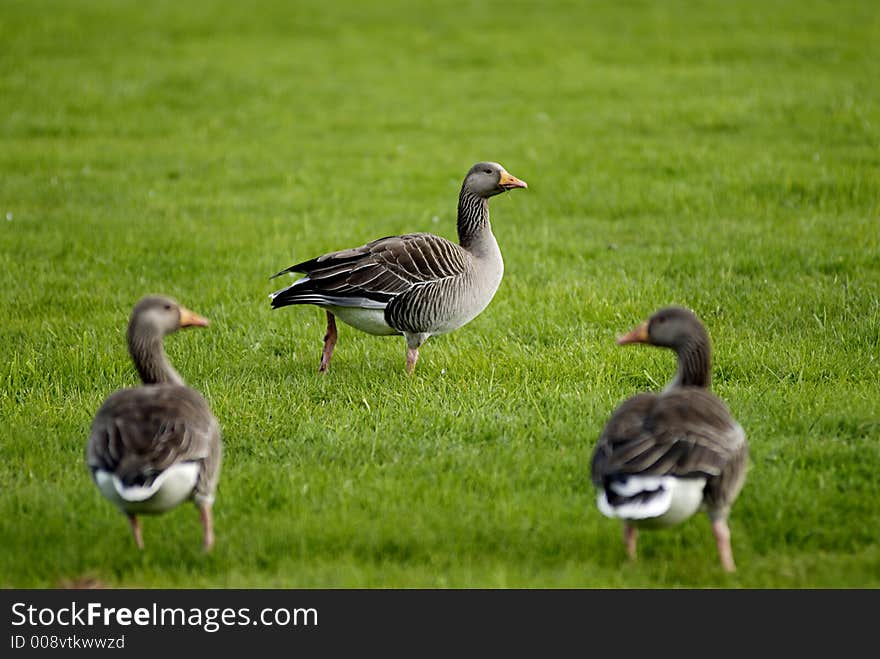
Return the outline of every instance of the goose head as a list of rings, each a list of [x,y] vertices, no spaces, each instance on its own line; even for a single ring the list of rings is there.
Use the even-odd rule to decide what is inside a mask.
[[[471,193],[483,198],[488,198],[515,188],[528,188],[526,182],[519,179],[508,173],[503,166],[494,162],[481,162],[474,165],[469,171],[464,180],[463,191]]]
[[[636,343],[641,343],[670,348],[678,352],[684,347],[695,344],[708,344],[708,336],[703,325],[694,313],[684,307],[670,306],[659,310],[638,326],[629,332],[618,338],[617,343],[621,345]]]
[[[158,295],[143,297],[135,307],[132,313],[129,328],[129,338],[143,338],[149,336],[156,336],[161,337],[187,327],[203,327],[209,324],[208,320],[183,306],[170,297]]]

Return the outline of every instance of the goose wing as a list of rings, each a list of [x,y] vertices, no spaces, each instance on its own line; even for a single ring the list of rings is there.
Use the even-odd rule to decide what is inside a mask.
[[[204,398],[193,389],[175,385],[154,385],[120,390],[111,395],[98,411],[92,425],[86,451],[86,462],[92,472],[102,470],[114,474],[126,485],[147,484],[171,465],[187,461],[202,461],[202,471],[216,472],[219,460],[219,427]]]
[[[592,460],[592,480],[598,486],[603,486],[607,478],[622,475],[665,476],[691,476],[702,475],[710,478],[720,476],[731,463],[744,456],[746,443],[745,435],[739,424],[734,421],[724,403],[705,390],[694,388],[681,388],[659,395],[645,393],[632,397],[619,406],[606,425],[597,443]]]
[[[290,286],[272,294],[272,307],[276,308],[294,304],[309,304],[383,308],[394,298],[418,286],[423,286],[462,275],[467,267],[466,254],[460,246],[444,238],[429,233],[416,233],[382,238],[359,247],[334,252],[294,265],[279,272],[274,277],[293,271],[308,275]]]

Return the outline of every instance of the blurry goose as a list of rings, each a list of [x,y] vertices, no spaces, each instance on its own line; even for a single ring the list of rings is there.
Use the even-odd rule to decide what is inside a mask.
[[[164,336],[185,327],[205,327],[209,322],[166,296],[148,296],[139,301],[132,312],[127,335],[129,352],[143,381],[143,386],[118,390],[108,397],[95,416],[86,450],[86,462],[101,493],[127,515],[137,547],[143,548],[143,537],[138,514],[152,514],[164,512],[191,498],[200,511],[205,550],[210,550],[214,541],[211,510],[219,475],[222,448],[219,426],[202,394],[187,386],[168,360],[163,348]]]
[[[730,510],[745,481],[748,453],[746,436],[723,402],[710,393],[710,341],[704,326],[692,312],[680,307],[667,307],[656,312],[648,320],[618,339],[618,344],[644,343],[670,348],[678,354],[678,369],[674,378],[660,394],[642,393],[629,398],[616,409],[602,432],[592,456],[592,481],[598,489],[597,507],[605,516],[623,519],[624,539],[629,558],[636,559],[637,527],[658,527],[675,525],[689,518],[699,509],[707,510],[723,569],[735,571],[727,521]]]
[[[502,279],[503,259],[489,222],[488,198],[515,188],[526,188],[528,184],[511,175],[498,163],[482,162],[474,165],[466,175],[459,195],[457,224],[459,244],[433,234],[417,233],[382,238],[362,246],[326,254],[284,269],[272,277],[294,272],[307,275],[288,287],[271,294],[272,309],[297,304],[312,304],[326,309],[328,320],[319,372],[328,369],[337,338],[335,317],[356,328],[374,335],[404,335],[407,346],[406,370],[411,373],[417,361],[419,348],[429,336],[450,332],[462,326],[482,312],[492,299]]]

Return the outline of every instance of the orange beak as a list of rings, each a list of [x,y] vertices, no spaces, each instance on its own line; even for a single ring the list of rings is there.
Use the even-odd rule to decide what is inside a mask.
[[[641,324],[626,334],[620,336],[617,340],[617,345],[622,345],[636,343],[646,343],[649,341],[648,330],[648,322],[646,321]]]
[[[528,186],[526,182],[515,177],[503,170],[498,184],[505,190],[508,190],[516,188],[527,188]]]
[[[209,320],[184,307],[180,306],[180,327],[204,327],[209,325]]]

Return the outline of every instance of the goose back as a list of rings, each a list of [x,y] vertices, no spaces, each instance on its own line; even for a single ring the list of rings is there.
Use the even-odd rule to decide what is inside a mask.
[[[672,388],[660,394],[642,393],[628,399],[615,410],[602,432],[594,450],[591,468],[592,481],[599,488],[605,488],[614,480],[629,476],[655,477],[706,478],[702,501],[711,516],[725,515],[743,485],[748,452],[744,430],[732,417],[726,405],[705,389],[693,387]]]
[[[444,238],[429,233],[416,233],[383,238],[359,247],[331,253],[290,267],[276,274],[299,271],[307,276],[272,296],[272,308],[298,304],[313,304],[334,309],[346,321],[344,309],[348,307],[382,310],[384,322],[396,332],[440,334],[460,327],[484,310],[496,292],[503,274],[503,260],[495,242],[494,259],[476,259],[460,246]]]
[[[161,384],[118,390],[109,396],[95,416],[87,445],[86,461],[94,477],[99,471],[117,478],[123,487],[149,487],[160,474],[177,464],[194,462],[198,467],[198,474],[192,494],[197,503],[212,503],[220,471],[222,455],[219,426],[206,401],[200,393],[186,386]]]

